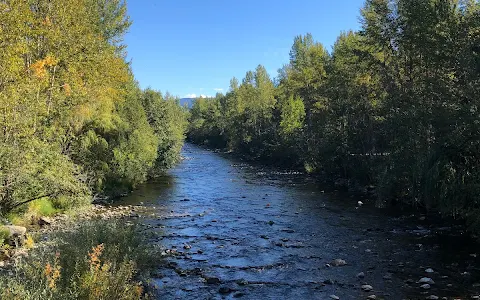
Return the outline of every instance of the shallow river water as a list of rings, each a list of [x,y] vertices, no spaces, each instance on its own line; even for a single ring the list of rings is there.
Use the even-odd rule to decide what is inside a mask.
[[[391,213],[366,205],[356,209],[357,198],[337,193],[325,193],[310,179],[304,175],[264,168],[246,163],[187,144],[183,151],[184,160],[165,177],[154,183],[147,184],[124,199],[123,204],[141,204],[149,207],[155,213],[140,220],[159,235],[155,240],[165,250],[164,265],[157,272],[155,281],[160,290],[160,299],[335,299],[366,299],[374,294],[377,299],[425,299],[432,295],[448,299],[473,299],[480,293],[477,249],[460,234],[444,234],[450,229],[434,227],[416,218],[393,217]],[[423,276],[434,280],[429,289],[421,288],[422,283],[417,283]],[[336,259],[344,260],[346,265],[340,266],[330,263]],[[362,289],[362,285],[370,285],[373,289],[367,292]]]

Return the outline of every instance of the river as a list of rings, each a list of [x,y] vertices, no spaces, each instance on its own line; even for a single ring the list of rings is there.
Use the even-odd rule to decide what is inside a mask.
[[[159,235],[153,240],[166,251],[163,266],[157,271],[155,282],[160,289],[159,299],[334,299],[366,299],[374,294],[377,299],[425,299],[430,296],[470,299],[480,294],[477,249],[460,234],[443,234],[450,229],[434,227],[423,220],[394,216],[389,212],[367,205],[357,208],[357,198],[337,193],[326,193],[311,179],[301,174],[280,171],[250,164],[188,144],[183,149],[184,160],[165,177],[142,187],[124,199],[123,204],[141,204],[155,211],[155,217],[144,217],[141,221]],[[416,283],[423,277],[431,278],[435,283],[428,289],[421,288],[422,283]],[[345,260],[346,266],[335,266],[334,259]],[[365,285],[370,285],[373,289],[367,292],[361,289]]]

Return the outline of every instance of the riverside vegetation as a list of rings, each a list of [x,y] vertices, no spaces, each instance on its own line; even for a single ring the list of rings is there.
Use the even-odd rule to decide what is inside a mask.
[[[259,65],[254,72],[249,71],[241,83],[235,77],[230,81],[230,92],[208,99],[197,99],[192,108],[188,138],[193,142],[219,148],[224,148],[266,163],[281,163],[288,166],[298,167],[345,185],[375,188],[378,206],[400,202],[425,211],[439,211],[443,216],[466,220],[473,231],[480,232],[480,172],[480,120],[478,96],[480,92],[480,3],[473,0],[367,0],[361,12],[361,29],[357,32],[342,32],[330,52],[309,34],[295,37],[290,53],[290,62],[279,70],[277,77],[273,81],[263,66]]]
[[[82,0],[16,1],[0,1],[0,218],[27,225],[36,218],[86,206],[96,197],[113,197],[129,191],[150,178],[158,176],[178,160],[186,127],[186,113],[174,96],[149,89],[141,90],[132,73],[122,40],[131,23],[123,0]],[[18,265],[14,277],[2,278],[0,299],[137,299],[143,296],[142,288],[136,283],[142,264],[144,243],[135,238],[134,230],[106,222],[91,225],[87,222],[69,234],[53,239],[55,245],[42,250],[33,249],[31,257]],[[2,237],[9,234],[2,229]],[[9,252],[5,245],[3,251]]]
[[[142,90],[133,76],[122,39],[131,24],[124,0],[0,0],[0,214],[2,221],[28,225],[42,216],[75,210],[88,206],[94,198],[118,196],[159,175],[178,161],[189,114],[188,139],[197,143],[232,150],[267,163],[279,162],[336,180],[342,179],[351,185],[376,187],[377,203],[383,205],[400,202],[422,209],[440,211],[443,215],[467,220],[474,231],[480,228],[479,207],[479,123],[478,96],[480,88],[480,4],[474,0],[367,0],[361,14],[361,31],[342,33],[330,53],[309,34],[296,37],[290,53],[290,62],[281,69],[274,81],[260,64],[254,72],[249,71],[241,83],[234,77],[229,93],[210,99],[197,99],[190,113],[179,106],[177,98],[150,89]],[[0,281],[0,298],[5,299],[139,299],[147,297],[142,282],[157,255],[148,240],[136,228],[112,221],[84,221],[51,236],[48,243],[36,243],[29,236],[26,245],[33,248],[29,256],[20,260]],[[1,229],[0,240],[8,240],[9,233]],[[4,245],[1,253],[9,254],[9,245]]]

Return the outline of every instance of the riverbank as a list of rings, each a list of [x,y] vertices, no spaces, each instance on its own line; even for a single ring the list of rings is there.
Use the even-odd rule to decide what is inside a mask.
[[[0,272],[2,276],[0,282],[0,299],[146,299],[154,298],[155,290],[148,282],[151,273],[158,265],[159,250],[152,244],[138,220],[148,213],[144,206],[127,206],[109,207],[93,205],[73,215],[61,214],[51,217],[40,218],[38,224],[30,226],[25,236],[16,238],[25,241],[18,247],[3,247],[3,259],[0,263]]]
[[[374,296],[378,299],[431,299],[469,299],[480,295],[480,275],[477,246],[468,243],[463,234],[454,235],[446,228],[430,227],[428,219],[406,216],[393,217],[367,204],[359,207],[356,198],[340,193],[333,193],[320,189],[314,180],[307,180],[299,172],[281,172],[229,158],[187,144],[183,151],[184,160],[164,177],[144,185],[124,198],[113,208],[99,206],[94,218],[111,224],[118,216],[120,223],[109,230],[97,229],[110,243],[120,240],[114,231],[121,231],[135,223],[140,236],[145,238],[141,244],[152,246],[157,252],[141,267],[134,268],[135,285],[146,288],[137,275],[150,269],[151,286],[157,286],[155,298],[182,299],[226,298],[259,299],[277,298],[328,299],[331,295],[343,299],[363,299]],[[97,248],[98,238],[69,257],[71,261],[86,262],[87,270],[91,270],[88,263],[93,252],[113,248],[105,245],[104,249]],[[49,237],[55,235],[56,220],[52,225],[43,227]],[[68,240],[84,241],[88,235],[69,235]],[[56,250],[49,250],[50,256],[47,260],[54,267]],[[60,219],[57,226],[62,230],[64,223]],[[46,264],[40,264],[39,269],[45,271]]]

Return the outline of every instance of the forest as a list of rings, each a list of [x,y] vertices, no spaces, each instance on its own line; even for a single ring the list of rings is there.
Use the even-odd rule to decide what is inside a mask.
[[[294,37],[288,63],[272,75],[261,64],[240,80],[232,77],[228,93],[196,99],[190,109],[173,94],[143,87],[136,81],[124,38],[132,24],[125,0],[0,0],[0,299],[52,300],[61,299],[109,300],[148,299],[286,298],[373,299],[435,299],[480,298],[478,239],[480,232],[480,4],[479,0],[366,0],[361,10],[359,31],[341,32],[331,50],[308,33]],[[148,30],[159,30],[164,25],[174,38],[148,31],[151,68],[175,78],[177,74],[160,60],[174,61],[175,70],[183,63],[155,50],[155,38],[161,36],[162,47],[181,52],[177,42],[202,21],[213,28],[223,22],[225,32],[247,20],[209,21],[202,12],[198,20],[177,19],[165,1],[142,3],[132,1],[128,3],[140,16],[162,19],[157,28],[148,23]],[[258,163],[229,159],[190,143],[184,147],[184,141],[225,151]],[[394,216],[371,205],[400,208]],[[226,12],[242,4],[219,1]],[[245,20],[253,15],[253,8],[243,5]],[[201,85],[186,79],[181,75],[182,85]],[[335,192],[322,190],[326,181]],[[159,11],[175,18],[157,17]],[[196,34],[198,41],[203,40],[204,31]],[[211,10],[202,3],[197,9]],[[323,4],[333,11],[333,3]],[[342,188],[350,193],[336,193]]]
[[[126,46],[123,42],[123,37],[132,22],[127,14],[125,1],[115,0],[32,1],[28,0],[17,1],[5,0],[0,3],[0,214],[5,218],[11,213],[25,211],[33,200],[46,210],[64,210],[90,203],[94,199],[119,195],[160,174],[178,160],[187,123],[185,110],[179,106],[177,98],[151,89],[141,90],[132,73],[131,66],[126,57]]]
[[[480,83],[480,4],[473,0],[438,0],[426,1],[404,0],[367,0],[361,12],[361,30],[342,32],[330,51],[308,34],[295,37],[290,52],[290,61],[280,69],[273,79],[261,64],[253,71],[248,71],[241,82],[234,77],[230,82],[230,90],[213,98],[197,99],[191,111],[188,139],[195,143],[228,150],[265,163],[298,168],[348,186],[375,188],[376,205],[383,206],[400,203],[425,211],[439,211],[443,216],[465,220],[477,233],[480,226],[480,118],[479,103]]]

